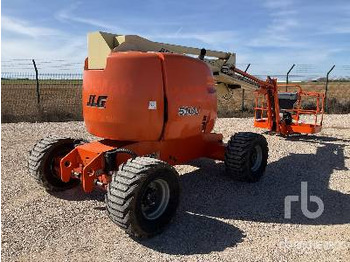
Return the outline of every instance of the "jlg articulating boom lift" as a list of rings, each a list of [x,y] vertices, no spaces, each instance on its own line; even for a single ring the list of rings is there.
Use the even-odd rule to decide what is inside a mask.
[[[195,56],[207,63],[212,71],[215,83],[216,90],[219,95],[224,97],[230,89],[241,88],[255,91],[255,119],[254,126],[267,129],[276,133],[283,135],[289,135],[295,133],[316,133],[320,131],[322,126],[324,95],[323,93],[309,92],[304,92],[298,84],[288,84],[278,85],[276,80],[270,79],[263,81],[247,73],[235,68],[236,57],[234,53],[208,50],[176,45],[154,42],[136,35],[119,35],[102,32],[96,32],[88,34],[88,39],[89,45],[88,50],[89,56],[88,69],[104,69],[106,65],[106,57],[112,52],[138,51],[143,52],[158,52],[183,54]],[[302,100],[306,100],[315,104],[315,108],[307,109],[303,109]],[[285,92],[280,91],[285,88]],[[306,114],[307,118],[303,118]]]
[[[83,112],[86,128],[92,134],[103,139],[89,143],[69,138],[48,137],[39,141],[30,152],[28,163],[30,173],[47,191],[65,190],[81,183],[84,191],[88,193],[98,186],[107,190],[106,201],[109,218],[132,236],[141,237],[149,237],[161,232],[174,215],[179,202],[180,185],[177,171],[172,167],[197,158],[204,157],[224,161],[227,174],[233,178],[242,181],[257,182],[264,173],[267,164],[268,150],[266,139],[261,135],[253,133],[236,133],[225,145],[222,134],[212,133],[217,114],[217,99],[215,83],[226,85],[230,88],[240,86],[244,87],[259,86],[258,91],[271,102],[262,109],[255,122],[274,131],[284,130],[280,124],[276,86],[276,80],[261,81],[234,68],[234,56],[228,53],[218,52],[154,43],[136,36],[121,36],[97,32],[89,35],[89,53],[85,63],[83,82]],[[188,53],[199,55],[199,59],[179,54],[170,53]],[[285,111],[292,116],[292,122],[297,120],[292,111]],[[217,59],[213,60],[205,59],[206,54]],[[268,119],[264,120],[262,112],[267,112]]]

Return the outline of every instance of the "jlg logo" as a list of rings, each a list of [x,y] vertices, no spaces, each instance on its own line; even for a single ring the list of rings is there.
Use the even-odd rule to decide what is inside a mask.
[[[106,103],[108,96],[98,96],[96,101],[96,95],[90,95],[89,97],[89,101],[87,102],[87,106],[102,108],[106,108]]]

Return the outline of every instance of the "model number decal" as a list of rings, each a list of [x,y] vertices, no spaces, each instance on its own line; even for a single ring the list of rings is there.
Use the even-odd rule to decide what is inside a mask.
[[[89,98],[88,103],[87,101],[87,106],[95,107],[100,108],[106,108],[106,104],[108,96],[98,96],[96,100],[96,95],[90,95]]]
[[[178,111],[178,115],[181,116],[189,116],[198,115],[199,113],[199,109],[195,107],[191,106],[181,106]]]

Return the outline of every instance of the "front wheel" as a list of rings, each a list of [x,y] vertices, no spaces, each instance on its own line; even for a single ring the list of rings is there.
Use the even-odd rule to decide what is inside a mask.
[[[226,173],[230,176],[236,180],[250,182],[255,182],[259,180],[263,175],[265,171],[267,165],[268,153],[268,146],[265,137],[259,134],[247,132],[240,132],[231,137],[231,138],[227,145],[225,155],[225,163]]]
[[[108,214],[112,221],[125,230],[129,235],[140,238],[151,237],[163,231],[166,225],[170,222],[176,211],[179,201],[180,190],[178,174],[174,168],[165,162],[153,158],[145,157],[139,157],[129,160],[121,165],[119,170],[113,173],[112,180],[109,185],[106,200]]]

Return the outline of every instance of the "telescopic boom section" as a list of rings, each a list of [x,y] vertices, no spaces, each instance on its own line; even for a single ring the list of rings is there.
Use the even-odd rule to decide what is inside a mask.
[[[278,92],[277,79],[272,79],[269,77],[264,81],[237,68],[232,67],[232,71],[234,71],[239,78],[240,76],[243,80],[248,81],[253,85],[256,85],[257,88],[255,92],[257,96],[263,96],[266,102],[265,104],[265,108],[258,107],[256,100],[255,113],[255,119],[257,115],[257,110],[260,110],[259,114],[259,118],[261,118],[264,111],[265,111],[267,117],[264,121],[264,126],[257,126],[260,127],[266,128],[271,131],[280,132],[281,130],[279,123],[280,123],[280,110],[279,105]],[[256,118],[254,124],[256,127],[257,120]]]
[[[273,80],[269,78],[265,81],[262,80],[248,73],[237,68],[233,66],[231,69],[232,71],[236,73],[236,77],[242,78],[243,81],[249,81],[252,85],[256,85],[258,88],[273,89],[274,87],[275,86]]]
[[[241,88],[254,90],[256,88],[248,82],[237,78],[231,68],[235,66],[236,62],[236,55],[235,53],[202,49],[165,43],[154,42],[142,37],[135,35],[121,35],[102,32],[94,32],[88,34],[88,69],[104,69],[106,66],[106,60],[107,56],[114,52],[138,51],[143,52],[158,52],[182,54],[197,57],[207,63],[212,71],[217,87],[226,92],[228,89]]]

